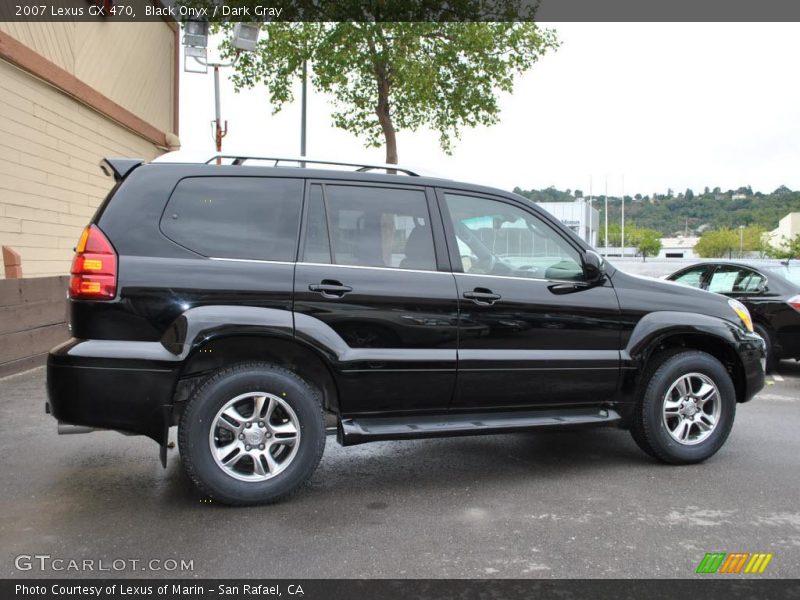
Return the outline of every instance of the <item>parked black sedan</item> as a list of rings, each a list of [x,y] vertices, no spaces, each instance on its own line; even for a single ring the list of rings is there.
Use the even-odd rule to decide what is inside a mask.
[[[767,344],[767,371],[772,370],[778,360],[785,358],[800,359],[800,261],[741,260],[705,262],[684,268],[668,276],[668,280],[728,296],[745,304],[751,314],[755,331],[760,334]]]

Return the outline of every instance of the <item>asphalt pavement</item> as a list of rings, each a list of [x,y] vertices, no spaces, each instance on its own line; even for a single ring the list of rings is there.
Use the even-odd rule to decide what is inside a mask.
[[[54,419],[44,414],[44,371],[39,369],[0,380],[0,475],[0,577],[158,577],[361,578],[415,577],[520,578],[583,577],[691,577],[706,552],[768,552],[774,555],[762,577],[798,577],[800,568],[800,364],[784,363],[758,398],[738,408],[734,430],[720,453],[700,466],[665,467],[639,451],[627,432],[611,429],[563,433],[519,434],[371,444],[343,449],[329,436],[325,455],[309,485],[286,502],[271,506],[233,509],[210,503],[199,494],[182,471],[177,450],[170,450],[167,470],[162,470],[154,441],[107,432],[58,437]]]

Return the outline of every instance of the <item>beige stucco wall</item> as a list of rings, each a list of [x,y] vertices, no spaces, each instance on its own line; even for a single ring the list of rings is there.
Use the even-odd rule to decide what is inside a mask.
[[[21,254],[24,276],[62,275],[68,272],[74,246],[82,230],[114,182],[101,174],[98,164],[101,157],[124,156],[152,159],[162,152],[155,145],[67,95],[10,64],[0,59],[0,245],[9,245]]]
[[[164,132],[174,132],[176,128],[173,109],[175,88],[174,73],[175,29],[165,22],[124,22],[109,19],[89,22],[0,22],[0,29],[31,49],[142,119]]]
[[[794,212],[788,214],[780,220],[777,228],[767,234],[769,242],[774,248],[781,248],[785,242],[793,239],[800,234],[800,212]]]

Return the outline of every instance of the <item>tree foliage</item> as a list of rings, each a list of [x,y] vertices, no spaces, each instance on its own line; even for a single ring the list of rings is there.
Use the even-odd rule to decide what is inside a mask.
[[[752,192],[743,199],[733,200],[734,189],[723,193],[718,186],[712,191],[705,191],[701,194],[695,193],[690,200],[685,194],[682,198],[669,197],[665,194],[643,196],[641,201],[625,202],[626,222],[631,221],[640,227],[659,230],[666,238],[687,231],[690,235],[707,229],[724,227],[735,229],[742,225],[758,225],[767,231],[776,228],[779,220],[789,213],[800,211],[800,191],[794,191],[783,186],[770,193]],[[553,187],[540,190],[523,190],[516,187],[515,192],[536,201],[575,201],[575,197],[569,196]],[[621,222],[621,202],[619,197],[608,197],[609,208],[608,217],[609,225]],[[600,221],[604,221],[604,196],[595,196],[594,205],[601,213]],[[738,251],[738,239],[734,250]]]
[[[656,230],[647,228],[641,228],[634,226],[626,227],[626,245],[633,245],[637,250],[637,255],[641,255],[644,259],[648,256],[655,256],[660,252],[662,245],[660,232]]]
[[[661,239],[662,235],[659,231],[647,228],[641,228],[631,223],[626,223],[625,234],[625,247],[631,247],[632,246],[636,248],[637,254],[644,257],[657,255],[660,251],[662,246]],[[622,243],[622,231],[620,223],[609,223],[608,232],[609,246],[614,247],[620,247]],[[598,246],[601,247],[605,246],[605,228],[601,227],[598,238]]]
[[[729,257],[733,255],[733,251],[739,249],[739,237],[736,231],[729,228],[718,229],[705,231],[693,249],[700,257],[707,258],[714,258]]]
[[[274,113],[293,100],[292,86],[300,75],[303,61],[308,60],[312,87],[331,95],[334,103],[332,117],[334,125],[364,139],[368,146],[386,145],[386,163],[397,163],[396,131],[428,127],[439,133],[440,146],[449,153],[464,127],[495,124],[499,119],[498,92],[511,92],[515,77],[531,68],[541,56],[558,45],[554,32],[539,27],[532,22],[366,22],[273,22],[264,24],[256,53],[243,53],[236,64],[233,82],[237,90],[265,84]]]
[[[744,253],[757,252],[762,256],[770,251],[764,236],[765,232],[764,228],[758,225],[752,225],[741,230],[724,227],[705,231],[700,238],[694,249],[697,254],[704,258],[718,258],[739,256]]]

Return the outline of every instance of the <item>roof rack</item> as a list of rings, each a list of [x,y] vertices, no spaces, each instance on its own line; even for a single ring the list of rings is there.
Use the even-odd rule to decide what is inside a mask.
[[[374,170],[383,170],[387,172],[391,171],[401,173],[410,176],[419,177],[418,173],[407,168],[401,167],[397,165],[387,164],[375,164],[344,162],[335,160],[313,159],[305,157],[250,156],[221,154],[215,154],[208,159],[205,164],[210,164],[219,160],[231,160],[231,165],[243,165],[246,161],[255,160],[274,162],[273,166],[277,167],[282,163],[290,162],[297,163],[297,167],[304,168],[306,164],[319,165],[330,165],[351,167],[355,167],[357,172],[366,172]]]

